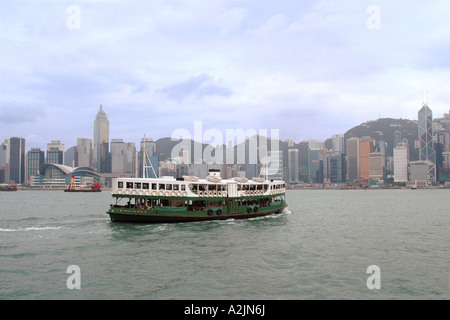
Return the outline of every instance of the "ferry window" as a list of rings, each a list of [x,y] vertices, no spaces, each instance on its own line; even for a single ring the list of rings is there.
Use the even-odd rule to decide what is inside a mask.
[[[141,187],[141,183],[135,183],[135,189],[140,189]]]
[[[157,190],[157,184],[156,183],[152,183],[152,190]]]
[[[179,185],[178,184],[174,184],[173,186],[173,190],[176,191],[180,190],[179,189]]]
[[[133,187],[133,182],[127,182],[126,185],[127,188],[132,189]]]
[[[186,190],[185,185],[181,185],[181,191],[185,191]]]
[[[166,190],[172,190],[172,184],[166,184]]]
[[[159,190],[165,190],[165,184],[159,184]]]
[[[143,183],[143,189],[149,189],[149,184],[147,183]]]
[[[118,188],[123,188],[123,182],[118,182]]]

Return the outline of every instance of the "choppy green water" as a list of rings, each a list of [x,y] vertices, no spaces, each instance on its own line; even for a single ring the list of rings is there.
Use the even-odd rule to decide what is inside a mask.
[[[1,222],[0,227],[0,299],[297,299],[450,299],[450,190],[409,190],[287,191],[288,211],[279,215],[249,220],[150,225],[113,223],[105,213],[111,201],[110,192],[94,193],[65,193],[61,191],[21,191],[0,193]],[[70,274],[65,272],[72,264],[80,267],[81,289],[68,289],[66,282]],[[366,283],[371,274],[365,272],[370,265],[379,265],[381,289],[369,290]]]

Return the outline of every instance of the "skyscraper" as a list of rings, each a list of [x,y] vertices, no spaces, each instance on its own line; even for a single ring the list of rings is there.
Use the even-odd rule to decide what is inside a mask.
[[[353,137],[348,139],[347,140],[347,180],[352,181],[359,181],[359,159],[360,161],[359,155],[359,151],[360,139],[357,137]]]
[[[359,178],[360,182],[367,184],[369,182],[370,176],[370,153],[372,153],[373,152],[374,140],[367,136],[360,138],[359,149]]]
[[[9,181],[20,184],[25,181],[25,139],[18,137],[12,137],[8,139],[9,141]]]
[[[84,138],[77,138],[77,145],[75,151],[75,156],[74,158],[76,167],[91,167],[92,165],[92,139]]]
[[[407,182],[408,180],[408,149],[406,145],[404,144],[399,144],[394,148],[393,152],[394,170],[394,182]]]
[[[345,155],[342,153],[337,152],[330,155],[330,182],[333,183],[341,183],[345,182],[346,177],[345,176],[346,171],[345,164]]]
[[[290,183],[297,182],[299,179],[299,156],[298,149],[295,149],[291,148],[293,149],[288,149],[288,170],[289,174],[288,176],[288,180]]]
[[[111,139],[111,172],[118,174],[128,174],[133,175],[135,174],[136,158],[136,152],[135,143],[132,142],[128,143],[124,142],[123,139]]]
[[[29,180],[33,177],[37,177],[39,174],[39,169],[41,165],[45,163],[45,152],[40,150],[40,148],[32,148],[27,154],[27,180]]]
[[[64,159],[65,145],[58,140],[52,140],[52,142],[47,144],[47,158],[46,163],[60,164],[64,164]]]
[[[108,164],[109,142],[109,122],[108,118],[106,114],[103,110],[100,104],[100,109],[97,114],[94,123],[94,155],[93,153],[94,168],[100,173],[107,172]]]
[[[336,134],[332,136],[332,147],[333,153],[337,153],[335,152],[341,153],[345,153],[344,146],[344,135],[342,134]]]
[[[432,111],[425,102],[422,107],[418,113],[419,126],[418,124],[418,135],[420,146],[419,159],[422,161],[429,161],[429,181],[436,181],[436,154],[433,145],[433,134],[432,115]]]

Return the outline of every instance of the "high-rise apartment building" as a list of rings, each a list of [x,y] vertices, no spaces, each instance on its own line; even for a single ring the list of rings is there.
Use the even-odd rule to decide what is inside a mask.
[[[436,181],[436,155],[433,144],[433,134],[432,111],[425,102],[422,107],[418,113],[418,135],[420,146],[419,159],[422,161],[429,161],[429,181]]]
[[[106,114],[103,110],[100,104],[100,109],[97,114],[94,123],[94,147],[93,145],[94,151],[93,157],[94,167],[98,173],[103,173],[108,171],[109,145],[109,122],[108,118]]]

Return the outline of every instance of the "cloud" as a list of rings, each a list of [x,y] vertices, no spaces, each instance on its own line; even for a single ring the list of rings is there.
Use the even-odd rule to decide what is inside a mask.
[[[170,98],[179,102],[190,96],[194,96],[196,99],[200,99],[205,96],[219,96],[226,97],[231,95],[232,93],[231,89],[223,86],[217,85],[213,77],[205,73],[190,77],[187,81],[168,86],[162,89],[161,92],[166,95]]]
[[[112,132],[128,141],[138,141],[143,132],[135,133],[134,126],[148,128],[155,139],[171,133],[172,127],[189,126],[193,120],[204,120],[218,128],[264,128],[273,125],[282,129],[286,138],[325,138],[378,116],[416,118],[422,91],[428,90],[430,107],[436,117],[447,111],[450,98],[447,87],[450,78],[448,4],[442,1],[437,2],[380,0],[375,3],[380,9],[381,30],[367,29],[367,8],[374,3],[368,0],[258,1],[211,0],[205,1],[156,0],[152,1],[118,0],[76,1],[81,10],[81,29],[72,31],[67,28],[67,8],[72,2],[61,2],[25,0],[19,3],[4,1],[0,3],[0,35],[2,42],[0,65],[1,139],[12,134],[26,136],[36,134],[43,139],[76,140],[77,135],[87,137],[92,134],[92,124],[101,102],[107,111]]]
[[[4,124],[11,125],[27,123],[35,123],[38,119],[46,117],[45,111],[42,107],[35,105],[28,105],[14,101],[10,102],[1,101],[0,104],[0,122]]]

